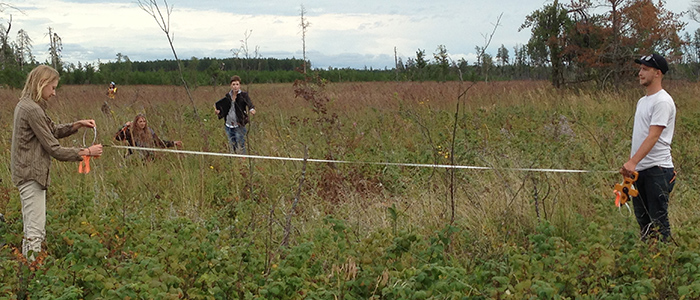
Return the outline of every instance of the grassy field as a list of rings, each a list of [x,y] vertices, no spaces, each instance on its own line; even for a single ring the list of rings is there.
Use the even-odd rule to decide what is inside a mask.
[[[700,299],[700,208],[697,181],[700,176],[700,105],[697,101],[700,83],[666,82],[679,110],[672,150],[678,178],[669,209],[674,240],[669,244],[640,243],[635,217],[614,207],[612,186],[623,179],[616,172],[628,157],[635,104],[644,91],[636,85],[616,91],[555,90],[546,82],[523,81],[482,83],[430,82],[312,84],[277,84],[244,86],[257,106],[246,139],[249,155],[322,159],[345,161],[332,163],[161,153],[151,163],[124,157],[125,150],[107,147],[88,175],[77,174],[77,163],[54,162],[48,197],[46,257],[32,265],[21,263],[15,250],[21,245],[22,221],[17,189],[12,185],[9,168],[13,112],[20,90],[0,90],[1,137],[0,210],[8,221],[0,224],[0,299],[32,298],[59,299],[590,299]],[[227,87],[200,87],[192,91],[192,102],[183,87],[121,86],[116,100],[105,97],[106,86],[61,86],[47,111],[56,124],[95,118],[99,144],[119,145],[112,136],[138,113],[144,113],[157,134],[163,139],[183,141],[184,150],[227,153],[223,123],[214,116],[213,104],[227,92]],[[370,162],[478,166],[493,168],[488,170],[455,169],[379,164]],[[91,143],[93,132],[82,132],[61,141],[63,146],[81,147],[84,134]],[[589,170],[585,173],[529,172],[518,168]]]

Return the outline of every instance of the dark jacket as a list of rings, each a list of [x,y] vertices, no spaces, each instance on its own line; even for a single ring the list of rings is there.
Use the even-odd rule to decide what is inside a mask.
[[[233,102],[234,103],[235,111],[237,119],[241,126],[245,126],[249,121],[248,115],[247,113],[249,109],[254,109],[254,106],[247,92],[242,91],[236,95],[235,103],[232,100],[230,93],[227,93],[224,98],[221,99],[215,103],[216,110],[219,110],[218,118],[226,120],[226,118]]]

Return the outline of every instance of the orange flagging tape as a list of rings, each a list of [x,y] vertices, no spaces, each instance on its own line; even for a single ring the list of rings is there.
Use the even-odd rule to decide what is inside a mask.
[[[83,160],[79,162],[79,165],[78,172],[82,174],[86,174],[90,172],[90,164],[89,164],[91,156],[83,156]]]

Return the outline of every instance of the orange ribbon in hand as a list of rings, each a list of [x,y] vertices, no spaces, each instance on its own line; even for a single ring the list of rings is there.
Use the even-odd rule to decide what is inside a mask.
[[[81,174],[86,174],[90,172],[90,166],[89,162],[90,162],[91,155],[89,147],[85,146],[86,144],[85,138],[87,131],[87,129],[83,134],[83,147],[88,150],[89,155],[86,155],[82,156],[83,160],[79,162],[79,166],[78,171]],[[94,134],[92,145],[94,145],[97,137],[97,134],[96,127],[92,127]]]
[[[83,159],[79,164],[78,172],[82,174],[86,174],[90,172],[90,163],[89,165],[90,159],[91,157],[86,155],[81,157],[83,157]]]
[[[614,188],[614,192],[616,195],[615,205],[619,208],[622,205],[626,204],[630,197],[638,197],[638,192],[633,185],[636,181],[638,177],[638,172],[635,171],[630,174],[630,177],[623,175],[623,183],[619,184],[615,184]]]

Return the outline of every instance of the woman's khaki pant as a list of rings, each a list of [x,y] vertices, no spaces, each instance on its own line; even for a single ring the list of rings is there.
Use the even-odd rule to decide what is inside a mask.
[[[39,184],[35,181],[30,181],[18,186],[22,206],[23,224],[24,237],[22,244],[22,254],[30,260],[34,260],[35,255],[27,256],[30,251],[37,254],[41,251],[41,243],[44,241],[46,234],[45,226],[46,222],[46,190]]]

